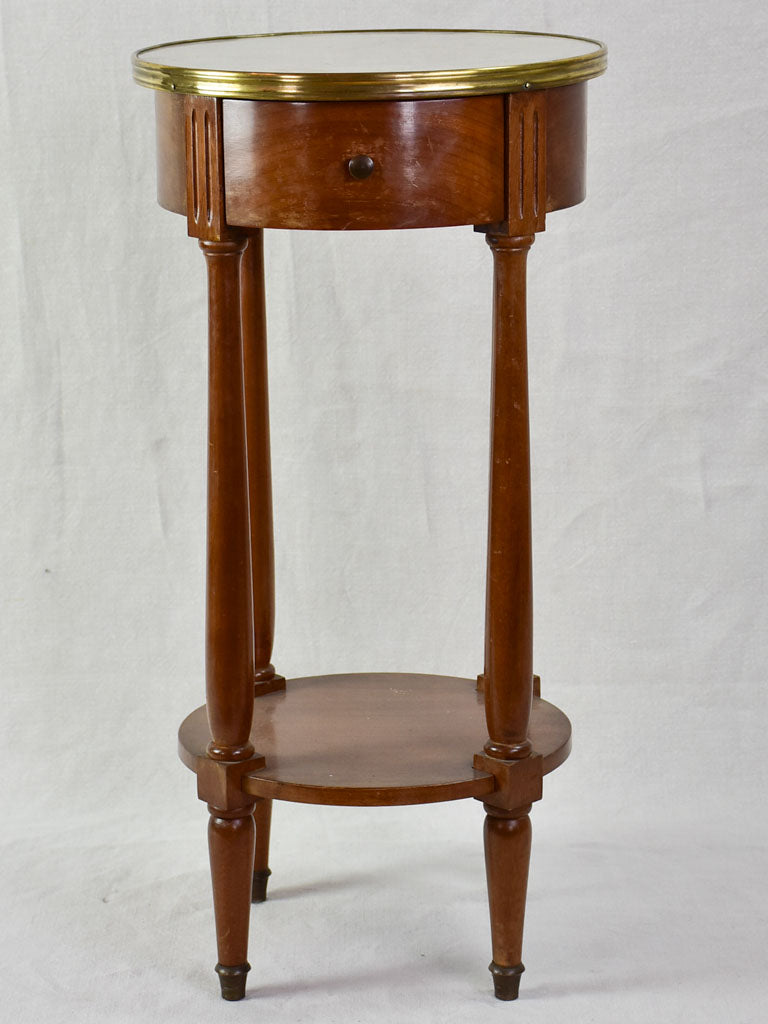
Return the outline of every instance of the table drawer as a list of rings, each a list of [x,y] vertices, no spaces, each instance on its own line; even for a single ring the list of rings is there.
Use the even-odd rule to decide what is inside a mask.
[[[500,95],[413,101],[325,102],[223,101],[223,132],[226,216],[229,226],[322,229],[379,229],[493,223],[505,217],[504,182],[504,99]]]

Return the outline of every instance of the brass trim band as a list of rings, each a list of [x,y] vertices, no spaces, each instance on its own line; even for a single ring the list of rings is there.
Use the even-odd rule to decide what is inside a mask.
[[[605,46],[596,40],[545,33],[479,30],[390,29],[386,30],[361,30],[365,32],[411,32],[482,33],[492,35],[536,35],[593,43],[598,49],[580,56],[533,64],[490,68],[380,73],[287,73],[228,71],[168,66],[154,63],[149,58],[155,49],[195,42],[220,42],[229,39],[300,35],[361,34],[361,31],[278,33],[217,37],[160,44],[137,51],[132,58],[134,80],[140,85],[158,90],[235,99],[284,100],[288,101],[394,99],[461,96],[500,93],[557,87],[578,83],[601,75],[607,68],[607,52]]]

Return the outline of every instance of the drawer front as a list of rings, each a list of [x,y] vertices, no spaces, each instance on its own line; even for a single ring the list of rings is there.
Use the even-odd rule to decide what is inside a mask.
[[[226,218],[229,226],[319,229],[379,229],[495,223],[505,219],[504,99],[499,95],[465,98],[411,101],[332,102],[223,101],[223,130]]]

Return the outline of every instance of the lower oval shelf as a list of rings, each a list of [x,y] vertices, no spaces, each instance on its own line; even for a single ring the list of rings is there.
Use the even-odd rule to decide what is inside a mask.
[[[310,677],[288,680],[285,690],[261,695],[255,701],[251,740],[257,752],[265,757],[266,766],[244,774],[242,789],[253,796],[317,804],[368,806],[418,804],[486,795],[494,790],[494,777],[472,767],[473,755],[482,750],[487,735],[482,694],[477,692],[474,681],[452,677],[414,674],[369,673]],[[550,703],[534,697],[529,735],[535,752],[542,755],[544,774],[553,771],[570,753],[571,724],[563,712]],[[194,771],[211,738],[204,705],[186,718],[179,731],[180,757]]]

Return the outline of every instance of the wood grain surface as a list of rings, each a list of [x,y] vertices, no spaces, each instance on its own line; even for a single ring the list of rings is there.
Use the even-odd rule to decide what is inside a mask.
[[[358,226],[391,227],[398,208],[418,200],[425,187],[404,172],[415,173],[423,145],[414,140],[410,150],[411,163],[390,166],[386,183],[393,189],[400,188],[387,212],[358,209],[357,197],[379,201],[382,182],[375,174],[365,182],[345,181],[339,162],[353,142],[357,149],[350,157],[366,151],[364,144],[374,138],[388,155],[397,155],[400,137],[399,131],[415,101],[394,101],[362,104],[352,103],[323,104],[336,108],[340,134],[335,139],[319,138],[312,152],[314,161],[325,155],[331,162],[323,168],[311,162],[309,153],[292,151],[285,141],[288,131],[301,134],[318,104],[232,100],[224,102],[225,162],[228,195],[227,222],[247,227],[305,226],[295,207],[308,208],[310,217],[335,222],[326,226],[346,226],[338,204],[346,186],[357,210]],[[505,96],[419,102],[422,108],[437,103],[461,104],[482,102],[486,109],[483,131],[485,154],[469,154],[464,165],[458,165],[456,152],[440,165],[448,171],[457,163],[456,196],[448,185],[450,211],[437,211],[434,225],[453,223],[479,224],[500,222],[506,215],[504,193],[506,186],[504,120],[502,113]],[[585,197],[587,83],[581,83],[540,92],[546,126],[546,212],[551,212],[581,203]],[[158,91],[155,96],[157,148],[158,202],[165,210],[186,214],[186,172],[184,96]],[[272,169],[272,185],[286,186],[284,196],[264,196],[264,184],[256,177],[263,168]],[[382,124],[379,108],[390,107],[387,123],[394,134],[374,135],[374,128]],[[285,207],[294,224],[264,223],[265,210],[280,218]],[[496,122],[498,138],[493,139],[485,133]],[[334,206],[326,210],[318,205],[328,196]],[[437,170],[433,154],[427,158],[427,167]],[[368,113],[378,113],[376,122],[364,122]],[[350,133],[348,122],[357,125],[357,135]],[[265,138],[268,125],[275,133],[273,138]],[[450,220],[463,211],[467,219]],[[423,208],[418,216],[424,220],[428,211]],[[229,194],[230,182],[236,190],[232,198]],[[443,130],[451,123],[444,115]],[[299,194],[299,184],[309,191]],[[258,143],[261,152],[250,151]]]
[[[526,256],[535,236],[510,237],[487,235],[494,259],[492,384],[486,589],[486,615],[484,689],[489,738],[484,750],[492,756],[507,759],[527,757],[531,750],[528,727],[533,690],[533,596],[526,312]]]
[[[496,785],[492,775],[472,769],[473,752],[481,750],[487,735],[482,695],[477,694],[474,681],[451,677],[410,674],[369,673],[311,677],[289,680],[285,691],[261,695],[255,702],[251,742],[266,759],[266,768],[247,772],[242,781],[243,792],[256,796],[311,803],[346,805],[397,805],[439,801],[490,794]],[[553,705],[539,699],[534,700],[529,737],[535,752],[542,755],[544,774],[555,769],[569,754],[571,729],[567,717]],[[198,709],[183,722],[179,735],[181,759],[195,771],[210,739],[204,707]]]
[[[463,99],[343,103],[291,103],[224,101],[224,151],[228,224],[233,225],[336,230],[422,227],[482,223],[501,219],[504,206],[504,106],[500,96]],[[349,172],[349,160],[368,155],[373,161],[373,172],[361,181]]]
[[[582,203],[586,194],[587,94],[587,82],[546,91],[546,133],[547,137],[546,158],[546,208],[548,212],[564,209]]]
[[[207,263],[209,290],[209,393],[206,701],[179,728],[180,759],[197,774],[198,794],[210,807],[209,841],[222,995],[232,1001],[245,995],[249,902],[266,898],[272,800],[359,806],[417,804],[471,797],[483,800],[495,994],[501,999],[516,999],[520,983],[523,927],[531,833],[528,810],[541,797],[542,779],[569,755],[571,728],[566,715],[539,697],[532,671],[532,592],[529,445],[526,349],[526,256],[535,234],[545,228],[546,214],[584,198],[586,87],[582,84],[533,92],[449,99],[317,102],[227,100],[161,93],[156,96],[158,195],[161,206],[186,216],[188,233],[199,238]],[[275,609],[266,335],[262,227],[340,230],[431,227],[463,224],[484,232],[493,250],[493,359],[485,661],[479,693],[475,681],[435,675],[372,673],[321,676],[283,681],[271,664]]]
[[[484,829],[484,840],[493,958],[489,968],[493,977],[495,996],[506,1001],[518,998],[521,973],[525,970],[522,961],[522,946],[532,831],[527,806],[512,814],[487,805]]]
[[[208,271],[209,311],[209,365],[206,599],[206,698],[211,730],[210,756],[221,761],[246,760],[254,751],[247,738],[251,725],[254,679],[252,594],[249,517],[240,296],[241,260],[246,242],[242,239],[235,241],[200,241]]]

